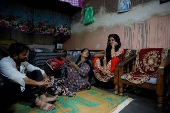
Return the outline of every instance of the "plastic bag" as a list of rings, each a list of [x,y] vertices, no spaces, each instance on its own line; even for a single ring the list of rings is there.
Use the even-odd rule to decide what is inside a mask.
[[[93,14],[93,8],[91,7],[86,7],[88,8],[84,8],[86,9],[84,21],[84,24],[86,24],[90,23],[94,21]]]
[[[129,0],[119,0],[118,3],[118,12],[123,12],[127,11],[131,9],[131,1]]]

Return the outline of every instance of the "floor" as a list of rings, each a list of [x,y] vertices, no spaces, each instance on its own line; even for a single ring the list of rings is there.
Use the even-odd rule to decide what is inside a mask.
[[[170,113],[170,103],[168,104],[168,99],[166,95],[165,99],[165,104],[163,109],[159,108],[156,106],[157,102],[156,99],[157,101],[157,94],[156,96],[155,91],[139,88],[136,88],[131,86],[127,86],[125,87],[124,96],[129,96],[129,97],[134,99],[130,104],[123,109],[120,113]],[[114,92],[114,87],[113,83],[109,82],[105,83],[101,82],[97,82],[99,83],[94,84],[94,86],[105,91],[112,93]],[[170,98],[169,100],[170,102]]]
[[[123,109],[120,113],[170,113],[170,105],[167,100],[168,100],[167,95],[165,98],[165,104],[163,109],[159,108],[156,106],[157,102],[156,103],[157,98],[155,92],[156,91],[139,88],[137,88],[130,86],[126,86],[125,88],[124,95],[134,99],[130,104]],[[114,91],[113,84],[111,82],[105,83],[100,83],[102,82],[94,84],[95,87],[99,88],[108,92],[113,93]]]

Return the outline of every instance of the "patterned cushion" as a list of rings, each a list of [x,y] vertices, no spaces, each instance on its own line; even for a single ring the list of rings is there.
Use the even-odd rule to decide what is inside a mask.
[[[113,77],[115,76],[113,75],[109,75],[111,76],[104,75],[99,69],[99,72],[95,72],[95,77],[99,80],[103,82],[107,82]]]
[[[47,64],[52,70],[61,69],[61,68],[64,63],[64,60],[62,64],[61,62],[63,61],[59,61],[59,60],[55,58],[50,58],[52,59],[48,59],[46,62]]]
[[[78,50],[76,51],[67,51],[67,57],[68,55],[71,59],[72,60],[75,62],[77,61],[79,56],[81,52],[82,51]],[[90,52],[91,57],[95,56],[94,55],[98,53],[99,52]]]
[[[153,84],[157,84],[157,78],[151,77],[153,78],[148,79],[146,82],[146,83]],[[126,79],[124,75],[120,77],[122,78],[121,79],[127,80]]]
[[[156,74],[152,75],[144,73],[138,72],[130,72],[132,73],[128,73],[124,75],[126,79],[127,80],[135,84],[141,84],[145,82],[152,77],[157,77],[157,75]]]
[[[135,65],[135,72],[125,74],[124,77],[130,82],[136,84],[141,84],[145,82],[151,78],[156,77],[157,77],[157,74],[156,74],[160,65],[167,56],[168,50],[169,49],[157,48],[147,48],[149,49],[145,49],[137,50],[136,53],[137,55]]]
[[[139,50],[139,52],[137,54],[135,66],[137,72],[138,71],[144,73],[151,74],[156,73],[156,70],[157,72],[159,66],[167,56],[167,53],[168,49],[158,48],[149,48],[147,49],[143,49]]]
[[[68,55],[71,59],[72,60],[75,62],[76,62],[78,58],[80,53],[82,52],[78,50],[79,51],[67,51],[67,57]]]
[[[129,49],[123,49],[123,54],[124,52],[123,57],[123,59],[129,56],[131,56],[137,53],[135,53],[136,51],[137,50]]]

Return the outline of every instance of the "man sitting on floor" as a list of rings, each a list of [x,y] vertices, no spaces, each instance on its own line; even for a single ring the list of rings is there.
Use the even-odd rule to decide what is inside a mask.
[[[45,72],[41,69],[32,65],[27,62],[26,61],[27,57],[28,57],[27,53],[29,49],[29,47],[21,43],[14,43],[10,45],[9,50],[9,54],[10,56],[2,58],[0,61],[0,73],[4,81],[4,85],[2,87],[0,95],[1,104],[0,107],[4,109],[8,105],[10,105],[20,100],[34,103],[34,105],[41,109],[46,111],[50,111],[54,109],[56,107],[55,106],[47,102],[51,102],[56,100],[57,98],[57,96],[53,97],[46,97],[45,94],[45,90],[44,86],[47,85],[51,84],[51,83]],[[32,86],[36,86],[40,98],[38,98],[32,90]],[[27,71],[27,74],[24,73]],[[7,105],[4,103],[8,103]]]

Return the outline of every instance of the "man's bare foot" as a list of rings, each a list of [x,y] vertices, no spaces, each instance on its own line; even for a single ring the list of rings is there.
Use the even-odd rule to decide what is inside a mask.
[[[42,110],[46,111],[50,111],[54,109],[56,107],[54,105],[44,102],[38,98],[36,98],[35,103],[36,106]]]
[[[51,102],[55,101],[58,97],[58,95],[57,95],[53,97],[46,97],[44,93],[43,95],[40,96],[40,99],[44,102]]]

